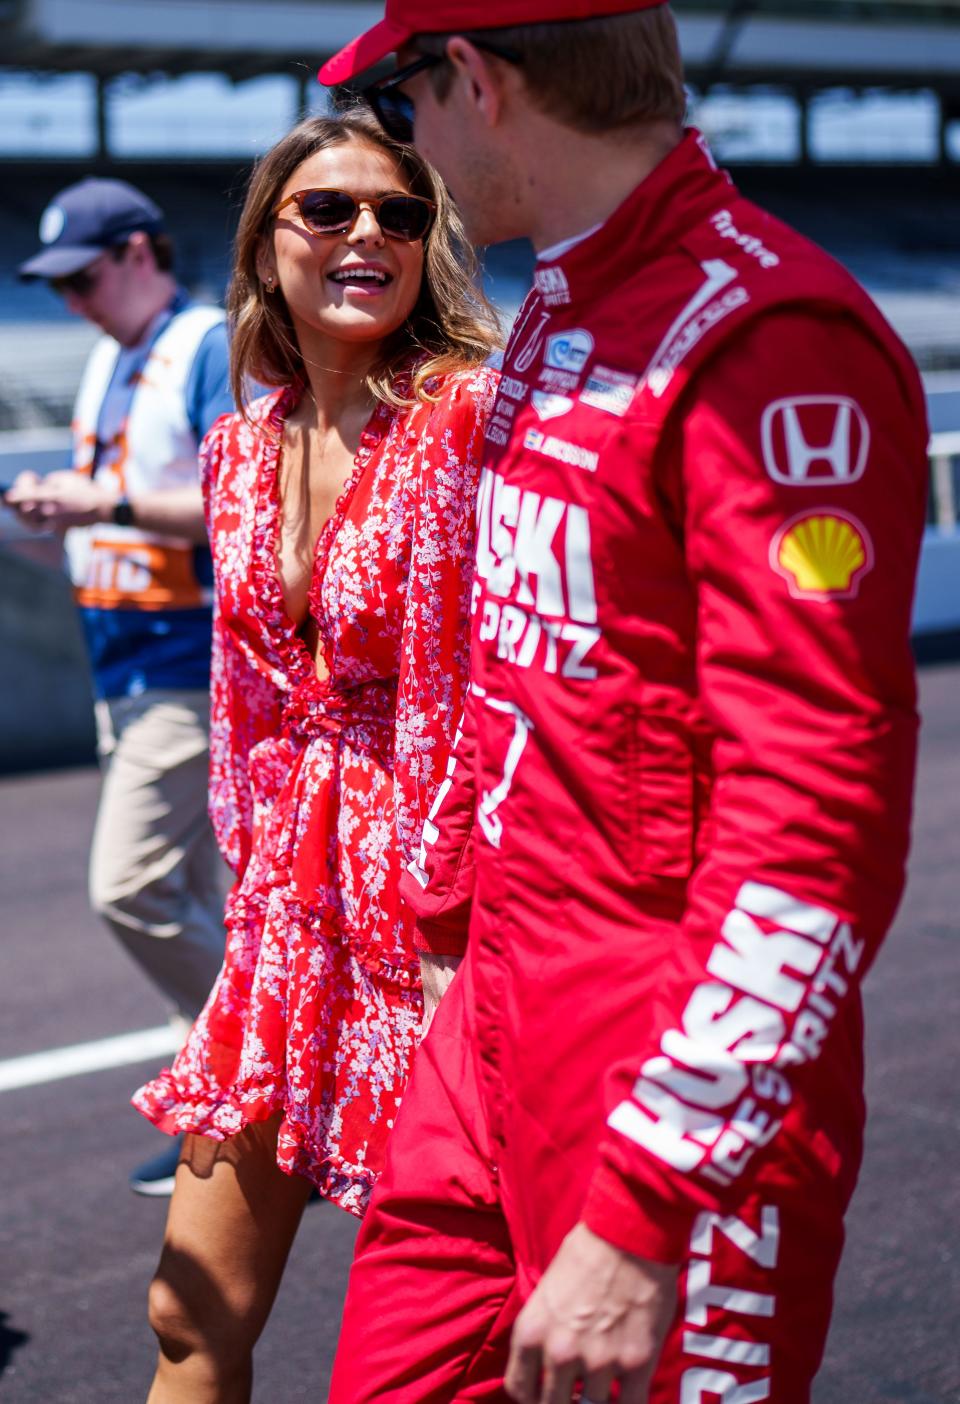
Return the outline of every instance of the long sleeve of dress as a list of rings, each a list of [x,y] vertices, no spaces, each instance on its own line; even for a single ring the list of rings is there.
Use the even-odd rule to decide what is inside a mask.
[[[218,535],[226,535],[249,498],[237,476],[237,464],[232,455],[231,416],[224,416],[213,425],[200,448],[200,467],[208,532],[214,560],[215,590],[211,668],[210,815],[217,841],[226,862],[240,878],[249,859],[253,826],[253,803],[249,772],[249,756],[256,744],[279,730],[282,701],[282,691],[250,661],[227,617],[225,596],[237,587],[234,580],[227,586],[223,546],[218,544]]]
[[[451,748],[464,708],[468,678],[471,588],[476,504],[485,423],[496,383],[492,372],[482,369],[452,378],[429,415],[419,448],[420,470],[415,483],[414,526],[399,673],[396,729],[395,806],[398,837],[405,866],[418,857],[424,823],[447,771]]]

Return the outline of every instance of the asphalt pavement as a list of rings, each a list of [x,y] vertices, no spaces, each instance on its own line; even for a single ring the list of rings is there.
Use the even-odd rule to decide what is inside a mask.
[[[960,1394],[960,1182],[956,1173],[960,1004],[960,665],[927,668],[921,676],[925,726],[910,886],[894,931],[866,985],[870,1120],[864,1173],[851,1212],[832,1332],[814,1404],[958,1404]],[[166,1203],[135,1198],[126,1187],[129,1169],[161,1146],[160,1136],[127,1106],[128,1095],[153,1069],[148,1061],[0,1092],[0,1399],[5,1404],[139,1404],[152,1372],[153,1347],[143,1303],[162,1233]],[[76,769],[0,780],[0,1076],[9,1059],[163,1024],[163,1009],[148,985],[90,915],[85,899],[85,863],[97,790],[96,771]],[[308,1208],[272,1319],[257,1350],[256,1404],[324,1401],[355,1224],[339,1211],[318,1203]]]

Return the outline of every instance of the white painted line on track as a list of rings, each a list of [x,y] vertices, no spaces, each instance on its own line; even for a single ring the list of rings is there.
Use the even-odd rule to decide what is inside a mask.
[[[134,1064],[177,1051],[183,1037],[170,1025],[158,1027],[0,1061],[0,1092],[42,1084],[96,1071]]]

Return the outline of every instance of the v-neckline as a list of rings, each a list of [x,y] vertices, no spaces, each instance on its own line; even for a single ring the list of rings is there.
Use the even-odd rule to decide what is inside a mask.
[[[366,421],[353,462],[352,470],[335,502],[333,510],[319,531],[311,557],[311,574],[307,598],[307,616],[298,628],[289,612],[281,583],[279,554],[281,533],[280,466],[282,460],[284,423],[301,399],[304,387],[301,381],[284,388],[277,396],[266,417],[269,448],[264,457],[259,486],[258,514],[264,536],[262,553],[258,553],[258,564],[262,566],[258,583],[277,635],[274,641],[283,655],[291,679],[299,684],[305,677],[317,679],[316,658],[299,633],[310,616],[318,631],[319,653],[328,673],[332,677],[332,642],[322,608],[322,591],[332,549],[370,459],[386,433],[393,416],[392,408],[378,399]]]

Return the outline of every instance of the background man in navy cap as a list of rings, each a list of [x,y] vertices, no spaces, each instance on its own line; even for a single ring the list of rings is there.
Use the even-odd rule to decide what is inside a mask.
[[[211,559],[206,540],[197,458],[199,443],[218,415],[231,411],[225,317],[220,309],[193,304],[173,275],[173,250],[160,209],[143,192],[117,179],[87,179],[59,192],[40,220],[41,251],[19,268],[21,280],[46,280],[75,312],[103,330],[86,366],[75,406],[73,468],[40,478],[31,472],[19,475],[5,499],[27,525],[62,531],[88,645],[94,683],[103,783],[90,863],[90,894],[94,908],[162,993],[176,1022],[192,1021],[202,1007],[222,960],[224,872],[207,819]],[[141,1194],[170,1193],[177,1147],[134,1172],[130,1185]]]

